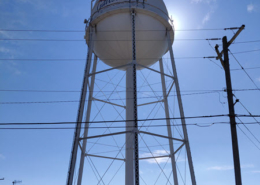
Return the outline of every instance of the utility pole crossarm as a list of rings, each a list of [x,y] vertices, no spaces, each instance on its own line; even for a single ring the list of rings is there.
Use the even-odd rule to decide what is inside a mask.
[[[245,27],[245,25],[242,25],[239,29],[230,40],[230,41],[227,42],[227,47],[229,47],[234,41],[237,37],[242,31]],[[219,53],[216,59],[217,59],[217,60],[221,58],[222,56],[224,51],[222,50],[220,54]],[[216,50],[216,47],[215,48]]]

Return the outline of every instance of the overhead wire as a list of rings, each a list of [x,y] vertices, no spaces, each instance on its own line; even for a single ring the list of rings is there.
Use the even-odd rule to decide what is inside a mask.
[[[239,99],[239,104],[243,107],[254,120],[260,125],[260,123],[251,113]],[[237,99],[238,99],[234,94],[232,95]]]
[[[246,74],[251,81],[258,90],[260,91],[260,89],[251,77],[243,67],[236,57],[235,57],[231,51],[229,49],[229,51],[235,60],[239,65],[241,68]]]
[[[70,129],[74,130],[76,128],[74,127],[1,127],[0,130],[70,130]],[[205,127],[210,127],[214,125],[228,125],[231,123],[229,122],[215,122],[213,123],[208,123],[207,125],[203,125],[200,123],[190,123],[186,124],[186,126],[190,126]],[[118,129],[122,128],[122,129],[130,127],[133,127],[131,126],[111,126],[107,127],[101,126],[99,127],[83,127],[81,128],[96,129],[107,129],[109,128],[114,129]],[[142,126],[145,127],[150,128],[167,127],[166,125],[151,125],[147,126]],[[237,125],[243,124],[246,125],[255,125],[259,123],[257,122],[249,122],[245,123],[237,123]],[[181,124],[174,124],[173,127],[177,127],[182,126]],[[2,125],[0,124],[0,126],[4,126]],[[17,125],[15,126],[19,126],[21,125]],[[205,124],[204,122],[203,124]]]
[[[0,29],[0,31],[13,32],[60,32],[58,33],[63,32],[65,33],[70,32],[85,32],[85,30],[62,30],[44,29]],[[176,29],[173,31],[212,31],[221,30],[225,30],[225,28],[217,28],[201,29],[197,28],[199,29]],[[114,31],[108,30],[99,30],[99,32],[131,32],[131,30],[118,30]],[[158,30],[152,29],[148,29],[150,30],[136,30],[136,32],[143,31],[161,31],[165,32],[165,29],[156,29]]]
[[[4,102],[0,102],[0,105],[14,105],[31,104],[43,104],[66,103],[77,103],[80,101],[78,100],[56,100],[52,101],[28,101]],[[185,93],[181,94],[181,96],[201,95],[206,94],[211,94],[216,93],[224,91],[222,90],[218,91],[213,91],[203,92]],[[100,99],[104,101],[120,100],[125,99],[123,100],[132,99],[134,98],[112,98],[108,99]],[[136,99],[146,99],[163,98],[163,96],[152,96],[148,97],[139,97]],[[168,97],[175,97],[178,95],[168,95]],[[96,101],[94,100],[87,100],[84,102],[92,101]]]
[[[180,119],[189,119],[210,118],[225,117],[229,117],[229,115],[227,114],[220,114],[218,115],[212,115],[194,116],[179,117],[165,118],[161,118],[143,119],[138,119],[138,121],[156,121]],[[28,123],[20,122],[2,122],[1,124],[0,122],[0,126],[4,126],[17,125],[21,126],[22,125],[61,125],[74,124],[74,125],[78,122],[32,122]],[[93,124],[93,123],[97,124],[108,123],[120,123],[124,122],[125,123],[135,121],[133,120],[109,120],[105,121],[98,121],[80,122],[83,123],[89,123]],[[239,117],[260,117],[260,115],[249,115],[237,114],[234,116]],[[258,124],[258,122],[249,122],[251,123],[246,123],[249,124]],[[224,124],[227,122],[215,122],[215,124],[218,123],[218,124],[222,123]],[[176,123],[175,126],[177,126]],[[180,126],[182,125],[180,124],[179,124]],[[159,124],[158,126],[160,126]],[[126,127],[128,127],[127,125]],[[91,128],[90,126],[89,128]],[[104,128],[106,128],[105,126]]]
[[[238,127],[242,133],[246,136],[257,149],[260,150],[260,149],[251,139],[240,127],[238,124]]]
[[[18,38],[12,39],[14,38],[10,39],[11,38],[6,39],[0,38],[0,41],[36,41],[59,42],[86,42],[89,40],[81,39],[22,39]],[[121,41],[126,42],[133,41],[130,39],[119,40],[107,39],[109,40],[103,39],[98,39],[97,40],[93,40],[91,41],[105,42],[112,41],[119,42],[117,41],[123,42]],[[197,38],[193,39],[191,38],[187,38],[189,39],[176,39],[173,41],[202,41],[207,40],[202,38]],[[166,39],[145,39],[139,40],[141,39],[137,39],[135,40],[139,42],[142,41],[163,41]]]

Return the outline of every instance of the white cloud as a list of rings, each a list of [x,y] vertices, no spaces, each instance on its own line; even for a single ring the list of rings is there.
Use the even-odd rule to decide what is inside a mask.
[[[191,3],[205,3],[210,4],[212,2],[216,2],[216,0],[191,0]]]
[[[212,11],[211,11],[207,13],[204,17],[202,21],[202,24],[204,24],[210,20],[211,16],[211,14],[214,12]]]
[[[255,8],[255,7],[252,3],[248,5],[247,6],[247,10],[248,12],[252,12]]]
[[[260,170],[256,171],[252,171],[252,173],[260,173]]]
[[[0,36],[7,38],[12,38],[10,34],[8,32],[4,31],[0,31]]]
[[[156,150],[151,153],[153,154],[149,153],[144,153],[140,155],[141,158],[150,157],[169,155],[170,152],[169,151],[161,150]],[[167,161],[170,162],[170,160],[168,160],[168,157],[164,157],[162,158],[158,158],[143,160],[145,161],[152,164],[157,163],[166,163]]]
[[[233,166],[215,166],[207,168],[207,170],[216,170],[220,171],[227,170],[232,170],[233,168]]]
[[[256,81],[259,81],[260,83],[260,77],[256,79],[258,80]]]
[[[218,171],[233,170],[234,169],[232,165],[224,165],[222,166],[215,166],[207,168],[207,170],[218,170]],[[255,166],[252,164],[244,164],[246,165],[241,165],[241,168],[252,168]]]
[[[218,7],[217,2],[217,0],[191,0],[191,3],[197,3],[195,4],[202,3],[206,4],[207,8],[207,11],[203,18],[202,17],[201,25],[197,26],[200,28],[202,28],[202,26],[210,20],[213,14],[217,8]]]
[[[241,168],[253,168],[255,166],[252,164],[248,164],[244,165],[241,165]]]
[[[53,13],[57,13],[57,10],[54,8],[52,7],[54,7],[52,1],[48,1],[44,0],[46,1],[38,0],[16,0],[20,3],[24,3],[32,5],[33,7],[39,10],[41,10]]]
[[[20,75],[24,73],[18,68],[20,68],[18,64],[16,62],[12,61],[9,61],[5,63],[5,67],[14,75]]]
[[[11,50],[4,47],[0,47],[0,53],[7,53],[11,52]]]
[[[3,154],[0,154],[0,159],[2,159],[2,160],[6,158]]]

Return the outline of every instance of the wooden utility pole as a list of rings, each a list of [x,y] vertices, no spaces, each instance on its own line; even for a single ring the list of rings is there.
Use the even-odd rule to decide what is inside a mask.
[[[216,45],[215,49],[218,55],[219,56],[215,59],[220,59],[221,63],[223,66],[225,71],[226,83],[228,100],[229,112],[230,121],[231,133],[232,142],[233,156],[234,165],[235,179],[236,185],[242,185],[240,162],[238,144],[237,134],[236,125],[235,114],[233,98],[232,86],[230,72],[230,66],[229,61],[228,48],[239,34],[245,27],[246,26],[242,25],[237,32],[229,42],[228,43],[227,38],[225,35],[222,40],[223,46],[223,51],[220,53],[218,49],[219,45]],[[224,54],[224,60],[222,60],[222,54]]]

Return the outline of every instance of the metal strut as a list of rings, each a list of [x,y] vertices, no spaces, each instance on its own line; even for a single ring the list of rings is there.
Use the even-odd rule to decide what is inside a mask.
[[[181,118],[183,132],[185,143],[187,154],[188,161],[189,165],[191,179],[191,183],[192,185],[196,185],[196,182],[194,170],[192,159],[189,142],[187,129],[186,126],[186,122],[183,107],[180,90],[178,78],[177,73],[174,56],[173,53],[171,40],[170,36],[170,32],[171,31],[167,30],[167,34],[168,46],[169,51],[171,60],[172,68],[175,79],[175,84],[177,96],[179,108]]]
[[[72,185],[75,168],[76,161],[78,148],[79,142],[79,138],[80,134],[81,126],[83,115],[85,103],[86,96],[88,83],[88,78],[91,62],[92,58],[93,44],[93,38],[92,40],[93,33],[93,29],[90,25],[89,34],[89,45],[87,58],[85,70],[84,75],[82,88],[81,93],[80,101],[77,118],[77,122],[75,130],[73,144],[72,149],[70,162],[67,180],[67,185]]]
[[[133,64],[133,84],[134,102],[134,155],[135,163],[134,161],[135,173],[135,185],[139,185],[139,158],[138,141],[138,130],[137,111],[137,101],[136,76],[136,54],[135,35],[135,15],[136,15],[134,10],[132,10],[132,44]]]

